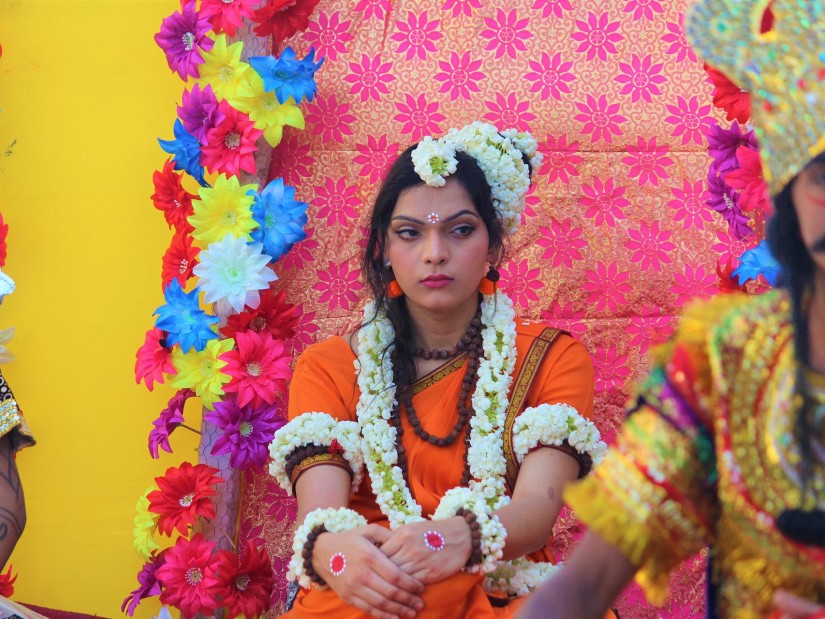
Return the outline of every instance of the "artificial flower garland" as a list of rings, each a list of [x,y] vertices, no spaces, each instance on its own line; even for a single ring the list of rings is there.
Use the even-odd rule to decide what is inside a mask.
[[[313,582],[303,565],[303,550],[310,534],[316,527],[323,525],[327,532],[336,533],[351,530],[368,524],[364,517],[350,508],[320,508],[308,513],[302,524],[296,531],[293,541],[293,554],[289,564],[287,575],[288,580],[297,580],[300,586],[304,588],[309,588]]]
[[[292,482],[286,470],[286,458],[297,448],[310,445],[330,447],[333,441],[337,441],[343,451],[343,456],[349,464],[352,474],[352,493],[356,492],[363,478],[363,458],[361,451],[358,423],[336,420],[326,413],[318,412],[306,412],[291,421],[276,432],[268,450],[272,459],[268,470],[286,492],[292,494]]]
[[[427,135],[411,154],[415,172],[427,185],[435,187],[443,186],[448,176],[457,170],[456,152],[465,152],[474,158],[483,172],[490,187],[493,205],[501,220],[506,234],[512,234],[517,231],[525,205],[526,194],[530,185],[530,168],[538,170],[544,157],[538,151],[536,140],[528,133],[511,129],[501,132],[492,124],[476,121],[460,129],[453,129],[437,140]],[[523,156],[528,158],[530,167],[524,162]]]

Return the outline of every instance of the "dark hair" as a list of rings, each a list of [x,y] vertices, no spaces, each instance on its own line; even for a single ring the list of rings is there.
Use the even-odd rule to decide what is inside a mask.
[[[369,236],[361,264],[362,273],[375,301],[376,311],[384,311],[392,324],[395,335],[395,351],[393,362],[398,387],[408,387],[416,378],[412,352],[413,334],[405,297],[389,299],[387,295],[387,286],[392,277],[391,270],[384,265],[384,254],[392,215],[399,197],[404,190],[423,184],[422,180],[414,170],[411,154],[417,144],[408,148],[398,157],[385,178],[376,198],[370,215]],[[493,206],[490,187],[483,172],[473,157],[463,152],[456,152],[457,170],[452,175],[462,186],[468,194],[487,230],[491,250],[498,251],[504,247],[504,235],[501,222]]]
[[[774,198],[775,212],[768,226],[768,241],[770,249],[782,268],[782,286],[787,289],[790,298],[796,363],[796,394],[799,400],[794,427],[794,435],[799,447],[801,459],[800,474],[803,481],[803,491],[807,491],[808,485],[813,473],[814,459],[812,441],[815,409],[807,374],[810,361],[809,335],[806,302],[813,285],[815,270],[814,262],[801,236],[800,224],[792,198],[793,180]]]

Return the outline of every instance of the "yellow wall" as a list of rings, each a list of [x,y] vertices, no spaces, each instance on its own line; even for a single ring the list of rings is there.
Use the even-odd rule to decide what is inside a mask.
[[[104,0],[92,1],[0,0],[0,210],[9,226],[7,271],[19,285],[0,310],[0,328],[18,327],[10,347],[18,360],[3,368],[39,443],[18,457],[28,505],[28,526],[11,560],[19,574],[15,600],[51,607],[117,617],[121,600],[134,587],[141,562],[130,545],[135,500],[166,467],[195,456],[193,435],[180,431],[172,439],[177,454],[152,462],[145,444],[151,421],[173,391],[165,386],[151,394],[133,383],[133,356],[151,322],[151,313],[160,303],[160,260],[170,237],[160,212],[151,205],[152,172],[165,161],[155,137],[169,138],[182,83],[170,73],[152,37],[163,18],[177,7],[173,0]],[[146,603],[136,616],[149,618],[158,605]]]

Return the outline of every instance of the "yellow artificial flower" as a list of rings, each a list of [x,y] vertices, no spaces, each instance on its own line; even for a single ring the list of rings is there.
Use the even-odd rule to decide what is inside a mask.
[[[225,33],[216,37],[213,48],[209,51],[201,51],[204,60],[204,64],[199,65],[199,77],[198,82],[202,89],[210,84],[218,100],[223,99],[227,100],[241,96],[252,96],[253,92],[249,82],[250,75],[257,75],[250,65],[240,59],[243,43],[239,41],[228,46]]]
[[[172,363],[177,372],[170,381],[171,387],[193,389],[205,407],[211,410],[215,402],[225,394],[222,385],[230,381],[231,377],[220,370],[228,364],[223,360],[219,359],[219,356],[233,349],[235,345],[235,340],[230,338],[222,340],[216,339],[210,340],[201,352],[194,349],[184,354],[177,346],[172,353]]]
[[[134,527],[133,531],[134,539],[133,544],[136,551],[145,559],[150,559],[152,551],[159,549],[159,544],[154,540],[154,535],[157,525],[157,520],[159,516],[151,514],[148,510],[150,503],[148,499],[148,494],[154,490],[154,487],[150,487],[141,496],[137,502],[136,507],[137,511],[134,521]]]
[[[205,187],[198,190],[200,199],[192,201],[193,213],[187,220],[194,228],[192,235],[203,248],[212,243],[221,240],[228,234],[236,238],[251,240],[250,232],[259,225],[253,217],[251,208],[258,188],[257,184],[241,185],[236,176],[219,175],[216,179],[213,187]]]
[[[265,91],[263,79],[254,71],[251,71],[249,81],[253,94],[249,96],[240,96],[230,99],[229,103],[238,110],[247,114],[254,123],[255,127],[264,132],[264,136],[270,146],[275,147],[280,143],[285,124],[298,129],[305,129],[304,115],[291,97],[282,105],[278,100],[274,91]]]

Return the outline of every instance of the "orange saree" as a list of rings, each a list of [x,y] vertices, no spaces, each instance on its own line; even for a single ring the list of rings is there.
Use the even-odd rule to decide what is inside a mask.
[[[585,348],[569,336],[541,324],[517,321],[517,355],[505,443],[505,454],[508,460],[508,483],[514,485],[518,469],[511,447],[511,424],[523,409],[545,403],[567,403],[586,417],[591,416],[593,404],[593,369]],[[298,360],[290,390],[289,419],[310,411],[322,411],[339,420],[355,421],[359,393],[354,368],[355,356],[345,339],[336,337],[308,348]],[[411,491],[426,517],[431,516],[445,492],[459,484],[464,466],[463,434],[451,445],[442,448],[420,440],[414,433],[406,415],[402,415],[404,446],[406,450]],[[494,607],[482,588],[483,576],[460,573],[440,582],[428,585],[422,596],[426,606],[417,616],[423,619],[462,617],[477,619],[513,616],[521,601],[516,599],[503,607]],[[458,400],[466,368],[465,357],[459,357],[418,380],[413,387],[413,403],[423,426],[435,435],[447,435],[455,423]],[[285,615],[291,619],[323,617],[341,619],[364,619],[365,614],[341,601],[333,590],[301,590],[291,611]],[[369,482],[366,478],[348,505],[372,523],[388,526],[387,520],[376,504]],[[530,556],[533,560],[552,561],[549,548]],[[304,463],[305,468],[331,463],[323,461]]]

